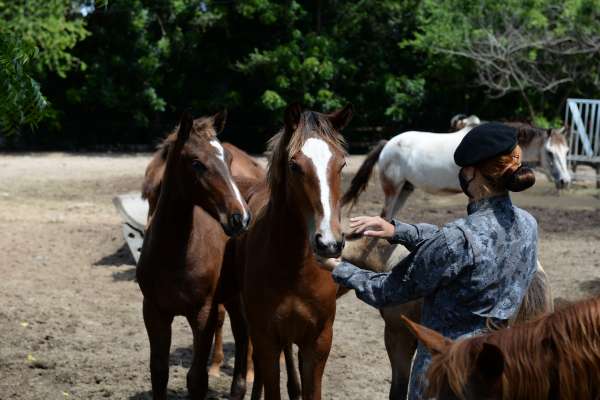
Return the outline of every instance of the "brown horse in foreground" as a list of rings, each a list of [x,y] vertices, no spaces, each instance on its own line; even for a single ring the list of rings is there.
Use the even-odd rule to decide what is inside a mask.
[[[298,344],[302,399],[320,399],[322,377],[331,346],[337,286],[333,281],[330,273],[320,268],[316,255],[323,257],[335,257],[341,254],[344,242],[340,222],[341,172],[345,164],[344,142],[339,132],[351,120],[352,108],[348,106],[332,114],[323,114],[302,110],[297,104],[286,108],[284,116],[285,125],[282,131],[272,139],[267,181],[258,188],[248,203],[257,218],[246,234],[236,241],[236,262],[242,263],[244,304],[254,351],[255,377],[252,394],[252,399],[259,399],[264,385],[265,400],[280,399],[280,355],[283,350],[290,356],[292,343]],[[296,378],[292,376],[288,386],[290,397],[294,399],[299,397]]]
[[[150,368],[154,399],[166,399],[172,319],[179,314],[185,316],[192,330],[194,341],[193,361],[187,377],[189,396],[194,399],[205,399],[208,389],[208,377],[206,366],[217,320],[217,305],[224,301],[228,309],[236,342],[236,357],[231,394],[232,398],[242,398],[245,392],[247,334],[239,296],[233,296],[229,299],[220,298],[223,288],[221,269],[228,235],[235,235],[246,229],[250,221],[250,212],[230,174],[231,157],[216,138],[216,133],[222,130],[226,117],[222,114],[193,121],[190,115],[185,113],[173,139],[169,144],[160,190],[153,216],[148,225],[136,275],[144,297],[143,316],[150,342]]]
[[[387,307],[380,309],[380,313],[385,322],[384,339],[392,371],[392,379],[389,396],[390,400],[398,400],[405,399],[407,394],[412,358],[417,346],[417,342],[415,338],[406,327],[402,320],[403,315],[407,316],[414,321],[420,321],[422,300],[417,300],[402,305]],[[346,259],[359,267],[377,272],[386,272],[398,264],[408,253],[402,246],[391,245],[384,241],[372,238],[362,238],[358,240],[348,241],[342,255]],[[548,280],[544,271],[538,261],[538,269],[530,285],[514,322],[518,323],[533,319],[539,316],[553,311],[553,302]],[[341,289],[337,296],[345,294],[347,290]]]
[[[418,338],[432,352],[432,362],[428,371],[429,394],[439,400],[455,399],[540,400],[555,399],[568,400],[595,400],[600,398],[600,297],[595,297],[569,306],[533,321],[471,338],[452,341],[434,331],[404,318],[405,322]]]
[[[177,137],[177,132],[171,132],[159,145],[146,169],[142,189],[142,198],[147,200],[149,204],[148,220],[150,220],[156,208],[160,194],[161,184],[169,151]],[[252,187],[258,181],[264,180],[266,176],[266,171],[258,162],[244,151],[229,143],[221,143],[227,154],[231,159],[230,169],[233,179],[239,187],[242,197],[246,200],[246,191]],[[220,369],[224,359],[223,344],[223,329],[226,311],[224,305],[219,305],[217,323],[212,356],[209,369],[209,376],[220,377]],[[253,371],[251,359],[251,350],[248,354],[248,382],[253,380]]]

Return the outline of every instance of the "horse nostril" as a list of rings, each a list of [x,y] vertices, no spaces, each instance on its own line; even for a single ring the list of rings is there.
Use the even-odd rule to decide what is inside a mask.
[[[322,235],[321,233],[317,233],[315,236],[315,243],[318,250],[325,250],[327,247],[327,245],[322,242]]]
[[[241,226],[243,222],[243,218],[241,214],[239,213],[233,213],[230,217],[230,223],[232,226],[239,227]]]

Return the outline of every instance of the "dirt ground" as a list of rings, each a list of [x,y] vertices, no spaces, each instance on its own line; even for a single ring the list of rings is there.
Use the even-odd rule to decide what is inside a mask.
[[[124,245],[119,219],[110,200],[115,194],[138,190],[149,155],[92,155],[38,154],[36,155],[0,155],[0,399],[151,399],[148,365],[149,349],[141,314],[141,295],[135,280],[133,260]],[[557,198],[548,182],[541,179],[534,189],[514,197],[516,203],[528,209],[538,219],[540,228],[540,259],[549,274],[556,298],[570,301],[600,293],[600,201],[597,189],[580,185]],[[363,304],[350,294],[340,299],[334,333],[334,344],[326,370],[324,393],[325,399],[386,399],[390,382],[390,371],[383,341],[383,323],[377,311]],[[400,215],[400,219],[441,224],[464,214],[465,197],[461,196],[437,197],[416,191]],[[170,399],[186,398],[185,375],[191,359],[191,333],[181,317],[175,321],[171,354]],[[228,329],[225,338],[226,361],[221,378],[210,378],[211,398],[226,398],[231,377],[233,343]],[[382,196],[377,180],[373,179],[370,188],[352,214],[378,214],[381,208]],[[344,177],[346,185],[362,158],[353,156]]]

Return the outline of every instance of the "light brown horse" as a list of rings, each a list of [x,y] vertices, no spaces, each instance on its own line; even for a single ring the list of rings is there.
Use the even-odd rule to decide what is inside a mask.
[[[405,399],[407,394],[412,358],[417,346],[417,342],[414,336],[407,329],[401,318],[403,315],[420,322],[422,299],[404,304],[380,309],[381,315],[385,322],[384,339],[392,371],[392,379],[389,396],[390,400],[398,400]],[[362,238],[358,240],[348,241],[343,252],[343,258],[362,268],[378,272],[384,272],[388,271],[400,262],[409,252],[401,246],[391,245],[384,241],[372,238]],[[514,322],[522,322],[553,311],[553,302],[548,279],[542,267],[538,261],[538,269],[530,285]],[[337,296],[345,294],[347,290],[341,289]]]
[[[339,133],[348,123],[352,114],[351,105],[331,114],[304,111],[297,105],[291,105],[284,112],[285,127],[269,142],[272,152],[269,162],[267,181],[257,189],[249,204],[257,218],[246,234],[236,241],[237,258],[243,265],[243,298],[254,350],[255,377],[252,398],[259,399],[264,385],[265,400],[280,399],[280,374],[279,359],[282,351],[289,353],[293,342],[298,345],[302,399],[320,399],[322,376],[331,346],[337,286],[328,272],[321,269],[315,255],[323,257],[335,257],[340,255],[344,244],[340,221],[341,171],[345,164],[344,140]],[[292,399],[300,397],[292,376],[292,382],[287,385]]]
[[[473,400],[478,399],[501,400],[543,400],[556,399],[567,400],[600,399],[600,297],[595,297],[572,305],[533,321],[479,336],[451,341],[438,333],[404,318],[405,322],[415,335],[432,352],[432,362],[428,371],[429,395],[439,400],[454,399]]]
[[[194,341],[193,361],[187,377],[187,385],[190,397],[194,399],[204,399],[208,390],[208,377],[206,366],[217,320],[217,305],[223,302],[227,305],[236,342],[236,356],[231,398],[242,398],[245,392],[247,333],[242,313],[240,297],[220,298],[227,290],[223,286],[221,270],[228,235],[235,235],[246,229],[250,221],[250,212],[230,174],[231,157],[216,138],[216,134],[222,130],[225,120],[223,113],[194,121],[189,114],[185,113],[168,150],[159,194],[153,216],[148,225],[136,273],[138,282],[144,296],[143,315],[150,343],[150,368],[154,399],[166,399],[172,319],[178,315],[185,316],[192,330]]]

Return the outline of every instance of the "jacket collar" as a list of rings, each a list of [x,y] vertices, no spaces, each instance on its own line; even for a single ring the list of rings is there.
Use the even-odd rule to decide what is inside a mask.
[[[474,213],[492,209],[512,208],[512,202],[508,194],[481,199],[470,203],[469,202],[467,209],[469,215]]]

